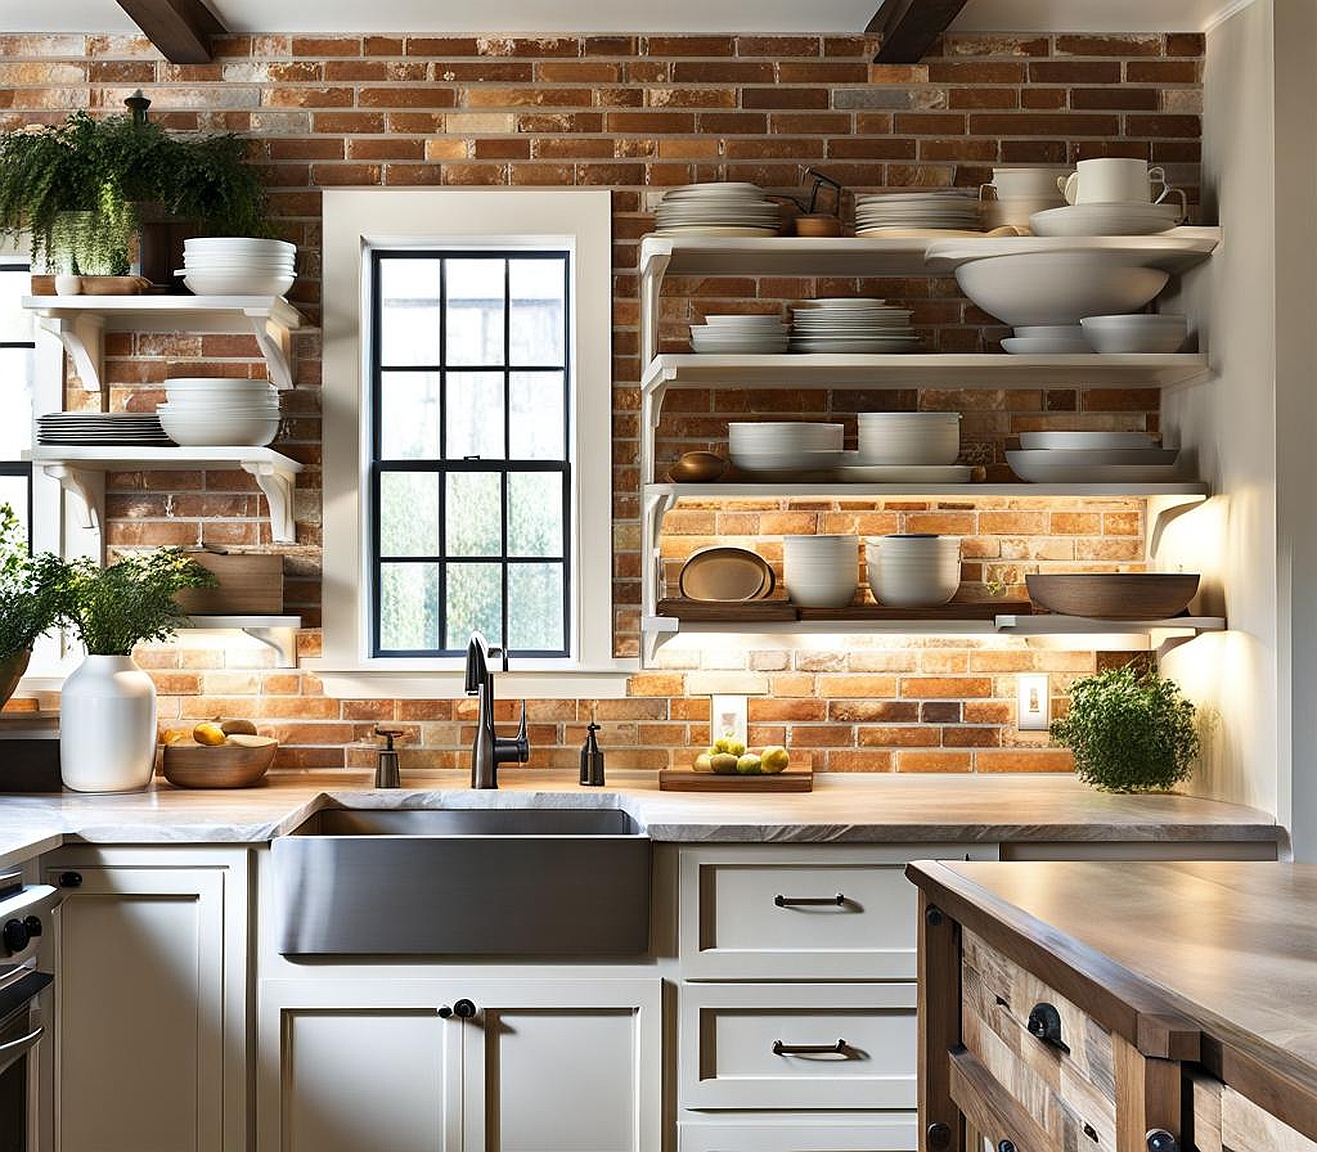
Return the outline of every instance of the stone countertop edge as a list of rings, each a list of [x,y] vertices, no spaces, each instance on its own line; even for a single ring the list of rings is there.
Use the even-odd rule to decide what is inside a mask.
[[[1046,841],[1120,842],[1265,841],[1287,844],[1284,830],[1262,810],[1179,794],[1116,795],[1092,791],[1069,774],[997,774],[986,776],[819,775],[812,793],[660,793],[654,773],[614,770],[605,789],[581,788],[574,772],[541,770],[505,771],[498,791],[472,791],[462,770],[404,772],[404,779],[428,786],[383,791],[372,789],[369,771],[273,774],[261,787],[239,790],[182,790],[161,781],[140,793],[94,795],[73,793],[0,795],[0,867],[20,863],[69,842],[107,845],[168,844],[261,844],[290,832],[315,811],[328,807],[615,807],[627,811],[654,841],[691,844],[958,843]]]

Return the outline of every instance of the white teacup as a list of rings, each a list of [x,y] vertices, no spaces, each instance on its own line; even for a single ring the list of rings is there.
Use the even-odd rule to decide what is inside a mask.
[[[1068,177],[1058,177],[1057,186],[1068,204],[1161,203],[1170,191],[1161,166],[1150,167],[1145,160],[1107,157],[1079,161],[1076,172]]]
[[[1057,198],[1059,181],[1063,182],[1074,170],[1068,166],[1020,166],[1016,167],[994,167],[992,183],[983,186],[983,190],[991,189],[997,200]]]

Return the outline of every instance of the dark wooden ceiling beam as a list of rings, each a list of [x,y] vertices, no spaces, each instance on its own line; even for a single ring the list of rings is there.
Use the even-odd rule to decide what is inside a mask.
[[[964,7],[967,0],[884,0],[865,31],[881,38],[881,45],[875,59],[876,63],[910,64],[920,61]]]
[[[213,57],[211,38],[227,31],[203,0],[117,0],[120,6],[169,62],[181,64],[209,63]]]

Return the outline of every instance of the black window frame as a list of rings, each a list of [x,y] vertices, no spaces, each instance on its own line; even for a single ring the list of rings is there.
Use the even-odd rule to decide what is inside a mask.
[[[24,479],[26,497],[24,514],[29,552],[32,547],[32,537],[34,506],[33,487],[33,469],[30,461],[21,461],[0,460],[0,476],[20,477]],[[31,270],[29,263],[9,260],[0,260],[0,273],[18,272],[29,274]],[[35,359],[36,341],[33,339],[25,341],[0,341],[0,349],[24,348],[30,350]],[[33,435],[31,422],[29,428],[29,436]]]
[[[448,637],[447,602],[447,565],[458,563],[498,564],[501,573],[501,640],[508,636],[509,575],[513,565],[559,563],[562,571],[562,647],[553,649],[508,649],[510,658],[565,659],[572,655],[573,464],[570,453],[573,438],[572,319],[574,304],[572,289],[573,254],[567,249],[484,246],[476,248],[433,247],[369,250],[369,324],[370,432],[369,510],[370,653],[374,659],[451,658],[465,654],[465,641],[460,648],[444,647]],[[439,363],[419,365],[388,365],[383,362],[381,267],[384,261],[411,259],[440,261],[440,297],[438,303]],[[489,259],[503,261],[503,363],[495,365],[448,364],[447,333],[447,288],[448,260]],[[563,352],[561,365],[518,365],[511,363],[511,260],[560,260],[563,268]],[[382,456],[383,373],[435,373],[440,379],[438,458],[385,460]],[[382,564],[412,563],[434,565],[438,568],[438,648],[386,649],[381,645]],[[503,457],[447,458],[447,373],[501,373],[503,385]],[[434,473],[438,478],[438,552],[432,556],[384,556],[380,549],[382,475],[395,472]],[[561,460],[531,460],[511,457],[511,375],[531,372],[562,373],[563,441]],[[487,556],[449,556],[445,528],[447,474],[462,473],[494,473],[500,476],[500,553]],[[560,474],[562,489],[562,556],[517,557],[508,555],[510,475],[536,472]]]

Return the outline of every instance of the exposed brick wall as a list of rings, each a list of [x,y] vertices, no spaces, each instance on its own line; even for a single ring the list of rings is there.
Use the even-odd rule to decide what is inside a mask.
[[[648,209],[663,186],[723,178],[795,189],[801,164],[814,164],[854,189],[917,184],[977,186],[995,163],[1059,162],[1111,153],[1160,162],[1197,203],[1203,39],[1196,35],[951,36],[921,65],[875,67],[865,38],[801,36],[363,37],[232,36],[212,65],[170,66],[141,39],[112,36],[0,36],[0,130],[59,120],[73,108],[113,111],[140,85],[159,119],[177,129],[234,129],[256,136],[281,231],[301,248],[294,300],[313,323],[319,319],[319,188],[343,185],[589,185],[614,190],[615,650],[629,656],[639,647],[637,240],[653,225]],[[1014,675],[1025,670],[1051,671],[1054,690],[1118,657],[1026,649],[1019,640],[847,642],[844,649],[724,646],[664,651],[660,668],[634,678],[627,701],[531,701],[535,765],[571,766],[592,712],[617,763],[653,767],[685,763],[706,734],[710,690],[752,690],[752,741],[785,742],[825,770],[976,771],[1067,768],[1068,756],[1013,728]],[[671,518],[663,550],[669,567],[715,534],[753,539],[775,557],[781,531],[931,529],[965,533],[965,580],[1018,586],[1027,570],[1139,565],[1145,532],[1139,503],[1023,500],[803,505],[772,501],[717,508],[685,502]],[[330,767],[371,762],[358,742],[379,719],[401,722],[414,732],[403,764],[455,765],[471,740],[472,702],[328,700],[312,673],[254,668],[220,648],[172,645],[140,652],[160,686],[162,723],[223,714],[251,715],[283,741],[284,766]],[[659,469],[685,449],[722,446],[727,420],[754,411],[852,417],[865,408],[962,409],[965,459],[1002,475],[1005,446],[1021,430],[1051,427],[1157,429],[1157,393],[1090,388],[1079,378],[1073,388],[988,391],[673,393],[659,433]],[[688,322],[712,310],[774,311],[806,296],[872,293],[909,303],[928,350],[991,350],[1005,330],[966,302],[948,279],[854,280],[715,277],[668,282],[660,336],[665,349],[685,348]],[[270,549],[258,493],[243,473],[115,473],[107,478],[107,526],[112,547],[201,542]],[[287,557],[287,609],[304,615],[303,654],[318,653],[320,532],[319,334],[314,327],[297,335],[299,389],[287,394],[280,448],[308,466],[299,481],[297,546],[279,548]],[[167,370],[261,376],[253,341],[235,337],[120,335],[107,340],[112,407],[152,408]],[[72,386],[70,405],[96,401]]]

